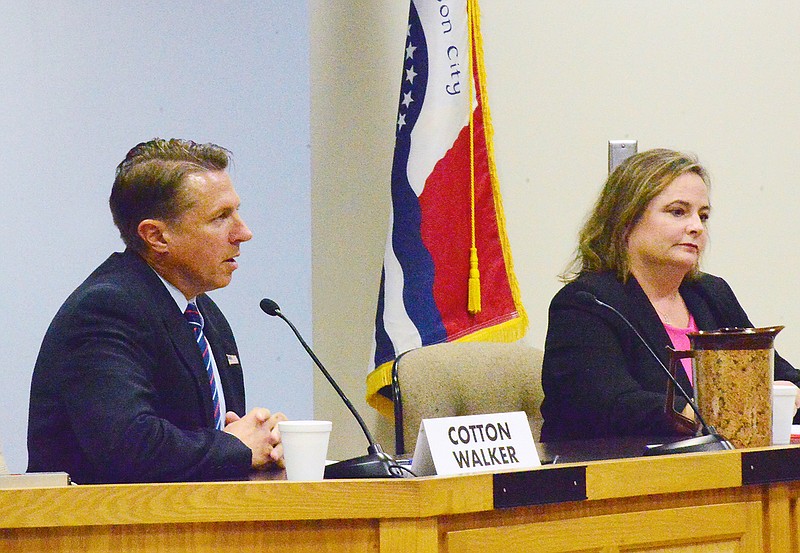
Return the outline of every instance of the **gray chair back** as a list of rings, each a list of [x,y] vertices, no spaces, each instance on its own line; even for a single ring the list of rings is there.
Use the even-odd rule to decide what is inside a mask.
[[[543,397],[541,382],[542,351],[524,343],[466,342],[454,342],[421,347],[407,352],[396,358],[393,366],[392,385],[395,413],[395,454],[413,453],[421,419],[517,411],[526,411],[534,439],[538,441],[542,423],[540,408]]]

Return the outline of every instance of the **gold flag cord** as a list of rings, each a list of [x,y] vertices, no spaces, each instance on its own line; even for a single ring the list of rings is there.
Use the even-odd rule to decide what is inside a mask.
[[[521,300],[521,294],[516,276],[508,238],[505,230],[506,226],[502,199],[499,189],[497,170],[494,161],[492,120],[490,115],[488,94],[486,88],[486,76],[482,58],[478,55],[474,61],[478,74],[478,85],[481,97],[481,105],[492,192],[496,217],[507,275],[515,308],[519,316],[506,328],[496,334],[487,328],[488,333],[492,339],[500,341],[511,341],[520,338],[526,334],[528,323],[528,317]],[[480,25],[480,9],[477,0],[468,0],[470,20],[473,33],[472,37],[475,52],[482,53],[483,49]],[[483,341],[488,338],[476,338]]]
[[[472,316],[481,312],[481,305],[480,273],[478,263],[478,254],[476,243],[475,189],[474,114],[472,106],[474,93],[474,59],[473,46],[474,18],[476,14],[475,5],[475,0],[468,0],[467,9],[469,60],[469,105],[470,167],[471,246],[470,251],[470,264],[468,284],[468,311]]]

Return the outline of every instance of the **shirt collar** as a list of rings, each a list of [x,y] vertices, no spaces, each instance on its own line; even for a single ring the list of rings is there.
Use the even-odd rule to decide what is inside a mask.
[[[153,269],[153,270],[165,286],[167,290],[175,301],[182,314],[185,311],[189,303],[196,303],[196,297],[187,300],[182,292],[161,276],[158,272]]]

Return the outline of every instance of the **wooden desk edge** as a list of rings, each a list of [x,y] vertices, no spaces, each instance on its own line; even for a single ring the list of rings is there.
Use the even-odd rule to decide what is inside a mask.
[[[493,474],[483,473],[461,476],[387,480],[333,480],[318,482],[297,482],[275,481],[104,485],[0,490],[0,528],[218,522],[355,519],[403,519],[489,511],[494,509]],[[742,450],[734,451],[600,461],[570,464],[585,467],[587,500],[608,499],[735,487],[742,486]],[[535,470],[554,470],[568,465],[548,465]]]
[[[669,493],[738,487],[742,485],[741,460],[741,450],[708,453],[698,453],[625,459],[614,461],[601,461],[587,464],[586,475],[587,500],[629,497]]]
[[[492,509],[492,476],[486,475],[389,480],[333,480],[318,482],[298,482],[276,481],[98,485],[0,490],[0,528],[8,528],[210,522],[415,518],[456,513],[475,512]]]

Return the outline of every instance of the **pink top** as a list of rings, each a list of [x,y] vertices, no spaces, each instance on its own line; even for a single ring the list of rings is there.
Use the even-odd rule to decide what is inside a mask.
[[[679,328],[663,322],[665,329],[672,343],[673,347],[677,350],[690,350],[690,342],[686,333],[698,331],[698,328],[692,315],[690,313],[689,324],[688,328]],[[690,383],[693,383],[692,361],[689,357],[681,359]]]

